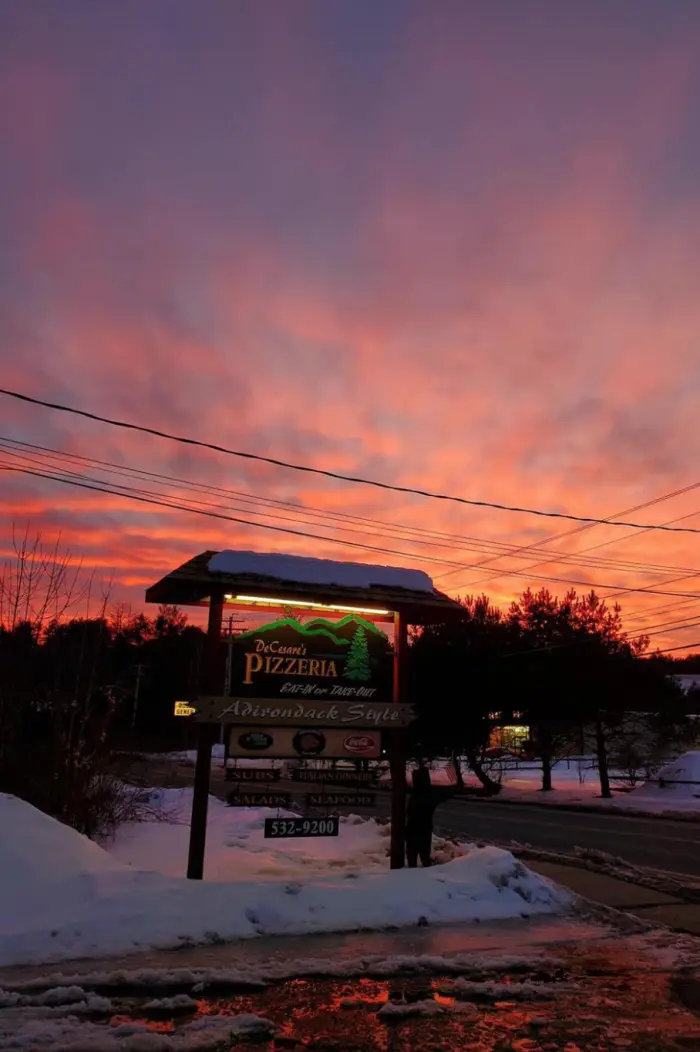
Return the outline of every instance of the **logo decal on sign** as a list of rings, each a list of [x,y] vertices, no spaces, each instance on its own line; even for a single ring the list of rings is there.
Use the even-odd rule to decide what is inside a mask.
[[[322,753],[326,746],[326,738],[324,734],[316,730],[302,730],[295,735],[292,742],[293,747],[298,754],[303,755],[318,755]]]
[[[238,744],[244,749],[252,751],[259,751],[267,749],[273,745],[274,739],[271,735],[264,732],[249,732],[239,736],[238,740]]]
[[[359,754],[373,751],[376,747],[376,739],[369,735],[353,735],[346,738],[343,743],[344,749],[352,753]]]

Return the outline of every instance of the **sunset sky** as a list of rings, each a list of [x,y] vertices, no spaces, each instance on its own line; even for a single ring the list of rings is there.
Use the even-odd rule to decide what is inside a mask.
[[[613,516],[700,481],[700,2],[689,0],[121,0],[0,1],[0,386],[258,454],[475,499],[601,517]],[[13,520],[56,537],[113,584],[113,596],[141,607],[145,585],[204,548],[239,547],[416,566],[453,594],[486,591],[502,605],[530,583],[565,591],[564,578],[619,596],[631,630],[652,627],[654,644],[670,648],[700,639],[700,536],[600,526],[579,530],[570,522],[422,499],[296,473],[108,427],[0,397],[1,552],[10,553]],[[257,523],[249,526],[156,507],[7,470],[12,465],[47,472],[48,453],[7,448],[7,438],[193,482],[209,490],[112,474],[104,466],[50,461],[111,486],[116,481]],[[700,529],[700,488],[619,517]],[[336,539],[305,538],[261,528],[263,522]],[[255,498],[302,504],[315,510],[262,505]]]

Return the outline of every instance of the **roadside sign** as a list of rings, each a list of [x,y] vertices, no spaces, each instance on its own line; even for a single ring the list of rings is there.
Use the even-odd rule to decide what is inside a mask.
[[[267,807],[288,808],[291,804],[291,794],[288,792],[264,791],[234,790],[227,795],[227,806],[238,807]]]
[[[231,782],[269,782],[281,780],[281,768],[244,768],[227,768],[225,774],[225,780]]]
[[[386,703],[392,700],[393,665],[391,647],[388,637],[374,622],[366,620],[353,611],[338,619],[331,620],[317,616],[304,624],[289,616],[277,617],[270,622],[238,633],[232,640],[231,659],[231,692],[246,699],[270,698],[285,704],[296,697],[312,698],[322,701],[368,701]]]
[[[339,835],[339,817],[335,815],[321,818],[303,818],[299,817],[293,818],[265,819],[264,837],[272,839],[285,839],[315,837],[330,837]]]
[[[174,701],[174,716],[187,717],[193,716],[196,712],[196,708],[190,703],[186,701]]]
[[[344,807],[376,807],[376,794],[359,792],[323,792],[307,793],[305,799],[307,807],[329,808]]]

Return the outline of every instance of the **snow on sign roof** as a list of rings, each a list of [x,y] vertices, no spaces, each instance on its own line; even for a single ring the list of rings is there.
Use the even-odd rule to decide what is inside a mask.
[[[434,587],[430,576],[419,570],[345,562],[290,555],[244,551],[225,550],[216,554],[208,561],[209,572],[230,575],[253,575],[300,583],[358,588],[369,588],[373,586],[403,589],[414,592],[434,593]]]

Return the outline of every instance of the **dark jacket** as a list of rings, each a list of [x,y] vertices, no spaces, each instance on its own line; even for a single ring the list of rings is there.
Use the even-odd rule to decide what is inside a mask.
[[[455,795],[456,790],[451,788],[435,787],[428,785],[413,788],[409,793],[406,814],[407,828],[420,828],[431,827],[435,810],[439,804]]]

